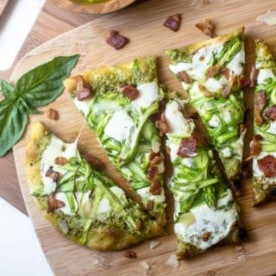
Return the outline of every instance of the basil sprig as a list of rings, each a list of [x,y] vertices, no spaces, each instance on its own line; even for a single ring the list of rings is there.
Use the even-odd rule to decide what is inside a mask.
[[[29,116],[31,114],[39,113],[36,107],[44,106],[55,100],[64,90],[63,80],[68,77],[72,69],[76,64],[79,58],[79,55],[75,55],[71,56],[63,56],[57,57],[46,63],[38,66],[26,73],[18,79],[17,83],[13,85],[4,80],[0,80],[0,92],[4,98],[0,103],[0,156],[5,155],[22,136],[27,125]]]

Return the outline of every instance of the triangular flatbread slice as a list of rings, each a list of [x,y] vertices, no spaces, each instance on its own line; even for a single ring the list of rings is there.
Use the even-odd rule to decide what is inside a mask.
[[[240,176],[240,172],[243,153],[243,139],[245,132],[243,125],[244,119],[244,111],[243,93],[241,87],[245,84],[243,72],[245,59],[243,37],[243,28],[228,35],[218,37],[184,47],[180,49],[171,49],[166,52],[170,60],[169,68],[179,79],[189,99],[189,103],[194,107],[199,114],[210,136],[211,142],[217,151],[224,166],[227,177],[235,185]]]
[[[255,71],[252,75],[256,75],[256,87],[254,93],[254,136],[250,144],[251,150],[251,154],[253,158],[253,197],[256,204],[266,201],[271,196],[276,196],[276,63],[267,45],[261,41],[256,41],[256,52]]]
[[[169,100],[161,117],[163,129],[166,129],[166,144],[172,165],[172,175],[169,181],[169,186],[174,198],[175,205],[174,212],[174,231],[177,238],[177,255],[180,259],[186,257],[194,256],[223,241],[232,242],[237,242],[240,240],[241,228],[240,218],[238,208],[233,197],[231,189],[228,186],[228,182],[223,176],[213,155],[213,151],[207,147],[196,126],[195,121],[186,115],[184,101],[175,97]]]
[[[77,147],[77,143],[66,143],[46,129],[44,125],[40,123],[36,123],[33,128],[26,147],[26,175],[31,192],[44,215],[56,228],[70,239],[80,244],[93,249],[102,250],[119,250],[133,245],[150,238],[164,234],[164,227],[149,215],[147,211],[137,203],[127,197],[126,193],[101,171],[96,169],[81,156]]]
[[[165,195],[163,187],[163,177],[164,169],[163,156],[161,152],[161,142],[158,131],[155,128],[151,119],[159,110],[159,105],[162,95],[158,85],[155,57],[147,57],[134,60],[125,64],[87,71],[71,77],[65,81],[65,86],[72,96],[76,106],[96,135],[101,145],[120,174],[129,181],[131,188],[141,196],[144,206],[162,224],[166,225],[166,215],[165,208],[166,204]]]

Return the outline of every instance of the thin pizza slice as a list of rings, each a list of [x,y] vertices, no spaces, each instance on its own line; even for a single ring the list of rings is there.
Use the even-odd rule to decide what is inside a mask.
[[[124,178],[128,180],[133,190],[141,196],[144,205],[151,213],[155,217],[159,219],[160,223],[166,224],[166,215],[165,208],[166,204],[165,195],[163,187],[164,159],[161,150],[161,140],[152,120],[159,110],[159,105],[163,96],[162,91],[158,85],[156,65],[156,57],[146,57],[137,59],[127,63],[109,67],[87,71],[71,77],[65,81],[65,87],[70,93],[76,106],[96,135],[101,145],[118,171]]]
[[[256,79],[256,85],[254,93],[254,135],[250,145],[251,156],[253,157],[253,197],[256,204],[266,201],[270,196],[275,196],[276,186],[276,63],[267,45],[263,42],[258,40],[256,43],[256,55],[255,68],[252,75],[255,75]]]
[[[225,242],[234,243],[239,242],[241,237],[241,233],[245,233],[241,223],[238,206],[235,202],[232,191],[229,187],[228,182],[222,174],[211,149],[207,147],[206,138],[202,137],[202,130],[197,128],[196,121],[187,115],[187,111],[183,100],[176,97],[169,100],[161,117],[161,129],[165,130],[166,141],[166,145],[172,165],[172,174],[169,180],[169,187],[173,195],[175,204],[174,213],[174,231],[177,238],[177,249],[176,253],[179,259],[196,255],[205,251],[216,244]]]
[[[92,249],[107,251],[108,250],[118,250],[123,249],[153,237],[159,236],[164,234],[164,227],[149,215],[147,211],[139,204],[129,198],[123,189],[118,186],[100,170],[96,169],[94,161],[92,165],[90,160],[97,160],[94,158],[84,158],[81,156],[77,146],[77,142],[67,143],[62,140],[46,129],[44,125],[38,122],[34,126],[26,147],[26,154],[25,161],[26,175],[31,193],[46,218],[62,233],[68,238],[77,243]]]
[[[243,36],[243,28],[228,35],[221,36],[184,47],[185,48],[167,50],[166,53],[170,60],[169,68],[177,77],[181,82],[182,86],[188,97],[190,103],[199,114],[209,134],[212,144],[217,151],[224,166],[227,177],[232,182],[234,187],[238,184],[243,156],[243,150],[245,130],[244,125],[244,115],[245,109],[244,104],[242,87],[246,84],[247,78],[243,75],[245,58]]]

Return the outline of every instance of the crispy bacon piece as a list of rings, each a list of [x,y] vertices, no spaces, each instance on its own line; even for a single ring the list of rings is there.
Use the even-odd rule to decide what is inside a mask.
[[[48,118],[51,120],[58,120],[58,111],[52,108],[50,108],[46,110],[45,113],[45,114],[47,117]]]
[[[275,121],[276,119],[276,105],[274,105],[269,107],[268,107],[265,113],[266,117],[268,117],[271,121]]]
[[[54,171],[52,166],[49,166],[51,167],[47,170],[45,175],[50,178],[55,182],[56,182],[58,181],[60,177],[60,173],[58,172],[56,172]]]
[[[253,66],[251,69],[249,77],[250,81],[249,87],[252,88],[256,86],[256,82],[258,74],[258,70]]]
[[[179,30],[181,23],[181,14],[175,14],[173,15],[169,15],[171,16],[167,17],[163,24],[163,26],[164,26],[175,32]]]
[[[67,163],[68,163],[68,159],[64,157],[60,156],[58,157],[56,157],[54,163],[58,165],[63,165]]]
[[[139,91],[136,87],[131,85],[127,85],[127,86],[122,87],[122,93],[126,96],[131,100],[135,100],[139,95]]]
[[[263,120],[261,112],[262,112],[266,105],[266,96],[264,91],[259,91],[261,92],[256,93],[254,99],[254,105],[255,109],[254,110],[255,116],[255,120],[257,125],[260,126],[263,124]]]
[[[210,21],[212,20],[206,19],[205,20],[196,24],[195,26],[199,29],[205,34],[211,37],[214,37],[214,24]]]
[[[124,257],[131,258],[137,258],[137,256],[136,252],[132,250],[129,250],[124,253]]]
[[[260,170],[264,173],[265,177],[276,177],[276,159],[275,157],[271,155],[267,155],[267,156],[261,159],[257,160],[258,166]]]
[[[222,70],[221,65],[217,64],[208,68],[206,74],[208,78],[212,78],[219,74],[219,72],[220,74]]]
[[[187,157],[191,156],[195,153],[196,149],[197,142],[196,141],[193,137],[188,137],[190,138],[183,138],[179,147],[177,154],[182,157]]]
[[[56,209],[61,208],[65,206],[65,203],[64,202],[59,200],[55,198],[55,193],[53,192],[49,194],[48,197],[47,201],[48,205],[47,212],[50,213],[54,211]]]
[[[78,100],[81,101],[85,100],[93,96],[93,93],[91,85],[82,77],[84,76],[79,75],[77,76],[76,77],[76,95]]]
[[[192,81],[191,77],[190,77],[186,71],[182,71],[177,73],[177,78],[181,81],[185,82],[186,83],[191,83]]]
[[[150,188],[149,190],[151,194],[156,195],[160,195],[161,193],[161,180],[159,174],[158,165],[163,162],[163,157],[158,153],[151,152],[150,156],[149,157],[149,164],[147,173],[148,179],[149,179],[151,183]]]
[[[261,145],[261,141],[263,140],[262,136],[258,135],[255,135],[252,140],[250,144],[250,154],[251,156],[255,156],[259,155],[259,152],[260,154],[262,148]]]
[[[112,30],[111,30],[108,37],[106,39],[107,44],[108,44],[115,49],[118,50],[124,47],[129,41],[129,39],[128,38],[121,35],[118,31]]]
[[[212,233],[210,232],[206,232],[208,231],[205,232],[200,235],[200,239],[204,241],[208,241]]]
[[[206,97],[210,97],[214,96],[214,93],[210,92],[209,90],[205,88],[206,87],[200,84],[198,86],[201,93]]]
[[[156,121],[156,124],[155,124],[158,129],[160,130],[161,134],[161,135],[165,134],[169,131],[169,127],[165,117],[165,113],[163,113],[165,112],[161,113],[160,120]]]
[[[242,75],[240,77],[239,75],[238,82],[238,86],[241,88],[251,87],[251,82],[250,78],[246,77],[248,76]]]

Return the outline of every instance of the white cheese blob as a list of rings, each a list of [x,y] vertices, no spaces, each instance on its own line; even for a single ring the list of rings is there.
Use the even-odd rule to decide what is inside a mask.
[[[120,106],[116,101],[104,100],[99,101],[101,102],[97,102],[93,104],[93,112],[96,114],[100,114],[102,112],[110,112],[112,113],[122,108]]]
[[[202,203],[202,204],[191,209],[190,212],[194,217],[194,222],[188,225],[180,222],[175,224],[174,228],[176,233],[177,237],[187,243],[190,243],[203,250],[217,243],[225,238],[229,233],[232,227],[235,223],[238,216],[236,208],[233,207],[225,209],[224,208],[218,209],[214,209],[209,207],[206,203]],[[228,189],[227,194],[223,199],[218,200],[218,208],[224,206],[233,201],[232,192]],[[202,234],[206,232],[210,232],[211,234],[207,242],[200,238],[201,233]],[[176,205],[176,212],[179,212],[179,206]]]
[[[213,115],[209,121],[208,123],[210,127],[216,128],[220,126],[221,123],[219,117],[217,115]]]
[[[270,126],[268,130],[266,131],[272,134],[276,134],[276,121],[270,121]]]
[[[105,135],[114,139],[120,142],[130,139],[130,138],[134,133],[135,129],[135,125],[133,120],[132,119],[125,110],[121,109],[114,113],[108,122],[104,130]]]
[[[139,91],[139,95],[136,99],[131,102],[131,104],[135,105],[141,108],[147,108],[153,103],[159,99],[159,88],[157,82],[153,82],[141,84],[137,86],[137,90]]]
[[[58,209],[61,211],[65,214],[68,215],[74,215],[74,213],[76,209],[76,208],[73,210],[71,210],[69,202],[67,198],[66,193],[62,192],[59,192],[55,194],[55,198],[58,200],[62,201],[65,205],[64,207]],[[75,207],[76,205],[77,207],[76,202],[74,199],[75,205]]]
[[[72,143],[66,143],[62,141],[56,137],[52,135],[50,138],[50,142],[45,151],[43,152],[41,160],[41,165],[42,177],[44,185],[44,193],[49,194],[54,191],[55,191],[56,187],[56,183],[51,178],[46,176],[46,172],[48,171],[50,167],[53,167],[53,170],[62,174],[64,171],[58,166],[54,163],[56,157],[64,157],[68,159],[72,157],[75,157],[77,153],[77,144],[76,142]]]
[[[149,187],[145,187],[145,188],[138,189],[137,192],[141,197],[143,202],[146,203],[150,201],[154,201],[156,204],[160,204],[165,202],[166,200],[165,196],[164,191],[159,195],[152,195],[150,191],[149,192]]]
[[[180,110],[180,108],[179,104],[175,101],[172,101],[167,104],[165,111],[165,117],[168,124],[169,130],[169,134],[179,136],[189,136],[192,132],[194,128],[194,122],[191,120],[186,120]]]
[[[258,73],[257,79],[257,83],[259,84],[265,82],[267,79],[272,78],[273,78],[274,80],[275,76],[272,69],[268,68],[263,68],[265,69],[260,69]]]
[[[76,96],[73,101],[74,101],[74,103],[79,111],[80,111],[85,115],[83,116],[87,116],[87,115],[89,112],[89,102],[85,100],[81,101],[78,100]]]
[[[243,66],[245,62],[245,55],[244,46],[243,44],[239,52],[237,52],[235,56],[233,58],[226,66],[229,70],[231,70],[233,74],[238,75],[239,75],[243,73]]]

